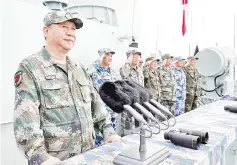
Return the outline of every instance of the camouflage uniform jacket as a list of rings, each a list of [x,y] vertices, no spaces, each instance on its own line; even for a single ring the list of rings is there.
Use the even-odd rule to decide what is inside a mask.
[[[97,91],[99,92],[99,89],[102,84],[107,81],[113,82],[119,79],[120,79],[118,75],[116,73],[112,68],[104,68],[100,65],[99,64],[97,65],[93,65],[93,67],[89,68],[88,71],[89,75],[90,75],[94,86]]]
[[[161,100],[174,101],[176,101],[176,90],[175,75],[173,69],[170,67],[168,68],[164,66],[161,66],[159,70],[159,74],[158,74],[161,86]]]
[[[152,91],[154,97],[153,98],[158,101],[160,97],[160,83],[157,70],[152,70],[148,68],[147,68],[145,72],[144,70],[144,74],[145,84],[144,84],[146,88]]]
[[[177,68],[178,67],[173,67],[174,73],[175,73],[176,87],[176,97],[182,97],[185,101],[186,97],[186,76],[183,69]]]
[[[187,94],[188,94],[196,96],[200,96],[201,89],[200,87],[200,83],[199,81],[200,75],[197,69],[194,67],[190,65],[186,65],[184,70],[186,75],[186,80],[187,86],[186,84]]]
[[[138,67],[136,69],[131,67],[132,66],[128,63],[125,64],[125,65],[120,68],[120,74],[122,79],[125,79],[132,80],[141,85],[144,86],[144,78],[142,68]]]
[[[22,74],[21,83],[15,86],[14,132],[17,144],[23,151],[30,164],[36,165],[40,164],[51,156],[57,157],[63,160],[80,153],[94,148],[95,142],[95,138],[94,127],[100,129],[105,139],[115,133],[111,125],[110,117],[100,98],[94,90],[91,80],[81,65],[78,65],[67,57],[67,72],[60,68],[58,64],[54,63],[47,52],[44,48],[39,52],[26,58],[20,63],[17,74]],[[81,161],[85,164],[85,159]]]

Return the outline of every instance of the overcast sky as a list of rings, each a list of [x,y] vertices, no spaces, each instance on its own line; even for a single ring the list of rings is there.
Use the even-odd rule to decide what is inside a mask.
[[[197,43],[199,44],[200,48],[203,48],[216,45],[223,46],[234,47],[234,12],[237,16],[237,4],[236,0],[189,0],[188,11],[187,33],[184,38],[181,34],[182,10],[181,0],[110,0],[110,2],[114,2],[117,13],[119,23],[121,30],[129,35],[135,35],[138,39],[140,48],[149,55],[149,52],[156,52],[156,48],[160,50],[163,53],[172,53],[175,55],[180,55],[185,57],[189,55],[189,44],[191,53],[192,54]],[[26,1],[33,4],[42,5],[42,0],[19,0],[22,1]],[[68,6],[75,4],[83,0],[68,0]],[[135,13],[134,26],[132,29],[133,8],[133,4],[135,1]],[[236,28],[236,33],[237,31],[237,25]]]

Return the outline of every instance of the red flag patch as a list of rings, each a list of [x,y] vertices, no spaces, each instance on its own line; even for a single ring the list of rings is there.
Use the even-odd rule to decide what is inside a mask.
[[[15,73],[14,78],[14,83],[15,87],[18,87],[21,83],[23,79],[22,75],[22,71],[19,71]]]

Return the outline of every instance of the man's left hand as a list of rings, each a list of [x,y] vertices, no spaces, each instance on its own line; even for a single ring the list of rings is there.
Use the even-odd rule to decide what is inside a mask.
[[[113,135],[109,137],[105,139],[104,138],[105,143],[117,142],[121,140],[121,137],[117,135]]]

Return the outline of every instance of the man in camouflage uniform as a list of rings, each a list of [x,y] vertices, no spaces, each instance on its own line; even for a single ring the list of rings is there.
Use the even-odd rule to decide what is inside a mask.
[[[131,50],[126,53],[128,61],[125,65],[120,68],[120,74],[122,79],[132,80],[141,85],[144,86],[144,82],[143,69],[139,67],[139,63],[141,56],[141,52],[135,50]]]
[[[186,65],[184,70],[186,75],[186,80],[187,84],[186,86],[187,92],[185,106],[185,112],[188,112],[198,107],[197,102],[198,104],[198,98],[199,100],[201,90],[200,86],[200,82],[199,81],[200,75],[195,65],[196,65],[196,60],[198,60],[198,58],[194,56],[190,56],[189,58],[188,56],[188,64]]]
[[[176,115],[175,112],[176,93],[176,86],[175,79],[175,75],[171,66],[173,57],[168,54],[166,54],[162,56],[163,64],[160,68],[158,77],[159,76],[161,87],[161,104],[168,108],[172,114]]]
[[[151,91],[152,91],[153,95],[153,99],[156,99],[154,100],[159,101],[160,99],[160,83],[158,75],[157,67],[160,60],[155,58],[156,57],[149,57],[146,59],[146,63],[147,67],[148,68],[144,69],[144,86]]]
[[[27,57],[20,62],[18,70],[15,75],[15,97],[14,120],[13,124],[15,137],[18,146],[27,158],[30,165],[50,165],[55,164],[70,157],[92,149],[95,144],[95,139],[94,126],[102,132],[106,142],[118,141],[120,138],[115,132],[111,124],[110,117],[98,95],[94,90],[92,83],[89,76],[81,65],[76,63],[67,56],[68,52],[73,48],[76,38],[76,29],[80,29],[84,24],[78,16],[64,11],[52,11],[45,16],[44,21],[45,26],[43,30],[46,43],[42,50],[37,53]],[[80,164],[86,164],[86,160],[82,158]]]
[[[183,69],[184,61],[185,59],[181,57],[175,57],[174,60],[174,65],[173,69],[175,74],[176,86],[176,106],[175,111],[176,109],[176,115],[179,115],[184,113],[185,112],[185,108],[186,92],[186,76]]]
[[[143,86],[144,86],[144,79],[143,72],[143,68],[139,67],[139,63],[141,58],[141,52],[135,50],[131,50],[126,53],[127,57],[127,61],[124,66],[123,65],[120,69],[120,74],[122,79],[125,79],[134,81],[139,84]],[[129,120],[123,112],[121,115],[121,132],[122,136],[124,136],[125,124],[126,120]],[[139,124],[139,122],[135,120],[135,126],[138,126]]]
[[[119,77],[114,70],[110,67],[112,62],[112,57],[115,53],[115,52],[108,48],[103,48],[98,51],[99,57],[99,58],[93,66],[88,69],[88,73],[89,73],[92,80],[94,86],[98,93],[99,91],[99,89],[102,84],[107,81],[113,82],[121,78],[119,78]],[[111,110],[107,105],[106,108],[110,114],[113,128],[116,130],[116,113]],[[96,130],[96,145],[97,147],[101,145],[102,145],[103,138],[100,132]]]
[[[113,82],[121,78],[120,77],[120,76],[116,74],[115,69],[114,71],[111,67],[112,61],[112,57],[115,53],[115,52],[108,48],[103,48],[99,50],[98,49],[99,59],[97,60],[97,64],[93,65],[92,66],[92,67],[88,69],[88,71],[92,79],[93,84],[95,88],[97,91],[98,93],[100,87],[104,82],[109,81]]]

